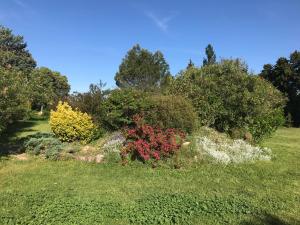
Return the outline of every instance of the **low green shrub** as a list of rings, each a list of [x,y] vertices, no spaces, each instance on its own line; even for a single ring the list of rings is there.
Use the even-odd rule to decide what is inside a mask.
[[[180,129],[186,132],[190,133],[196,128],[197,124],[197,115],[192,104],[189,100],[185,98],[180,96],[176,96],[168,95],[167,96],[161,95],[156,95],[152,96],[149,96],[149,107],[145,113],[144,117],[147,122],[152,125],[157,125],[163,129],[172,128]]]
[[[48,159],[53,160],[57,160],[59,157],[59,155],[63,148],[63,145],[60,140],[59,140],[52,135],[50,134],[44,134],[40,133],[40,134],[35,135],[28,139],[24,144],[25,151],[30,154],[39,155],[43,155]]]

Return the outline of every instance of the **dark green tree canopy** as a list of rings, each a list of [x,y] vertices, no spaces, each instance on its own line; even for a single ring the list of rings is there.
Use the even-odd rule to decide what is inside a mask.
[[[275,65],[268,64],[264,65],[263,69],[260,74],[260,76],[269,81],[278,89],[286,95],[288,96],[288,102],[286,108],[285,107],[286,116],[291,115],[294,126],[300,126],[300,51],[296,51],[291,54],[289,59],[282,57],[278,59]]]
[[[211,44],[208,44],[208,45],[205,50],[206,58],[203,59],[203,66],[214,64],[216,63],[216,55],[213,48]]]
[[[32,69],[36,67],[36,63],[27,49],[27,45],[24,41],[23,37],[19,35],[14,35],[11,30],[2,26],[0,26],[0,66],[4,67],[5,68],[12,68],[12,67],[18,70],[25,72],[31,71]]]
[[[115,80],[118,87],[125,88],[131,87],[132,88],[146,89],[150,89],[154,87],[159,87],[161,82],[166,76],[170,75],[169,66],[165,60],[163,54],[159,51],[152,53],[149,51],[140,47],[139,45],[135,45],[127,54],[119,67],[119,71],[115,74]]]

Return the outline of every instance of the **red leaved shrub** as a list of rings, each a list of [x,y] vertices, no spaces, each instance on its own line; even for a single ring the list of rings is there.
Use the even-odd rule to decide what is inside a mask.
[[[177,129],[170,128],[170,129],[163,130],[158,127],[153,127],[149,125],[144,123],[143,118],[139,116],[134,116],[134,121],[135,125],[133,128],[125,130],[126,139],[126,143],[124,147],[121,152],[122,159],[125,160],[129,155],[133,159],[138,159],[143,161],[147,161],[151,159],[156,160],[161,160],[159,159],[170,157],[179,150],[185,138],[185,133]]]

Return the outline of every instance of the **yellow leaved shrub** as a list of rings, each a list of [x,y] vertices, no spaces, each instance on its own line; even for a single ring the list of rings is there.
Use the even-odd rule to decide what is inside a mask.
[[[83,113],[78,110],[73,110],[71,106],[66,102],[62,102],[60,101],[57,106],[56,111],[52,110],[50,114],[50,123],[51,129],[56,136],[62,141],[68,142],[79,141],[83,143],[87,143],[91,141],[93,137],[96,126],[93,123],[92,118],[87,113]]]

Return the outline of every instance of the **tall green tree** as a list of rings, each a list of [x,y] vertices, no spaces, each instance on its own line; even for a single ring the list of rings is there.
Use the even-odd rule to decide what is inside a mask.
[[[0,67],[0,135],[6,129],[7,125],[15,121],[15,120],[22,119],[26,114],[29,108],[29,103],[27,98],[28,94],[25,85],[24,87],[25,78],[20,71],[12,70],[8,70]]]
[[[159,87],[162,81],[166,76],[170,75],[169,66],[165,60],[163,54],[159,51],[152,53],[149,51],[140,47],[139,45],[135,45],[132,49],[130,49],[119,67],[119,71],[115,74],[115,80],[118,87],[125,88],[136,88],[144,90],[147,90],[152,88]]]
[[[43,107],[51,106],[61,100],[67,96],[70,90],[70,86],[66,76],[62,75],[58,72],[53,71],[45,67],[40,67],[42,68],[37,68],[33,70],[30,76],[30,83],[28,86],[31,90],[30,94],[33,108],[40,108],[42,112]]]
[[[27,48],[27,44],[24,42],[24,38],[22,36],[18,35],[14,35],[11,30],[5,27],[1,26],[0,27],[0,66],[9,69],[9,68],[13,68],[22,71],[26,73],[30,72],[32,69],[36,67],[36,63],[32,56],[29,52]]]
[[[211,44],[208,44],[208,45],[205,50],[206,58],[203,59],[203,66],[214,64],[216,63],[216,55],[213,48]]]
[[[275,65],[268,64],[264,65],[263,69],[260,74],[260,76],[269,81],[278,89],[288,97],[287,107],[286,105],[285,112],[287,117],[291,116],[292,121],[294,126],[300,126],[300,51],[295,51],[291,54],[289,59],[282,57],[278,59]]]

